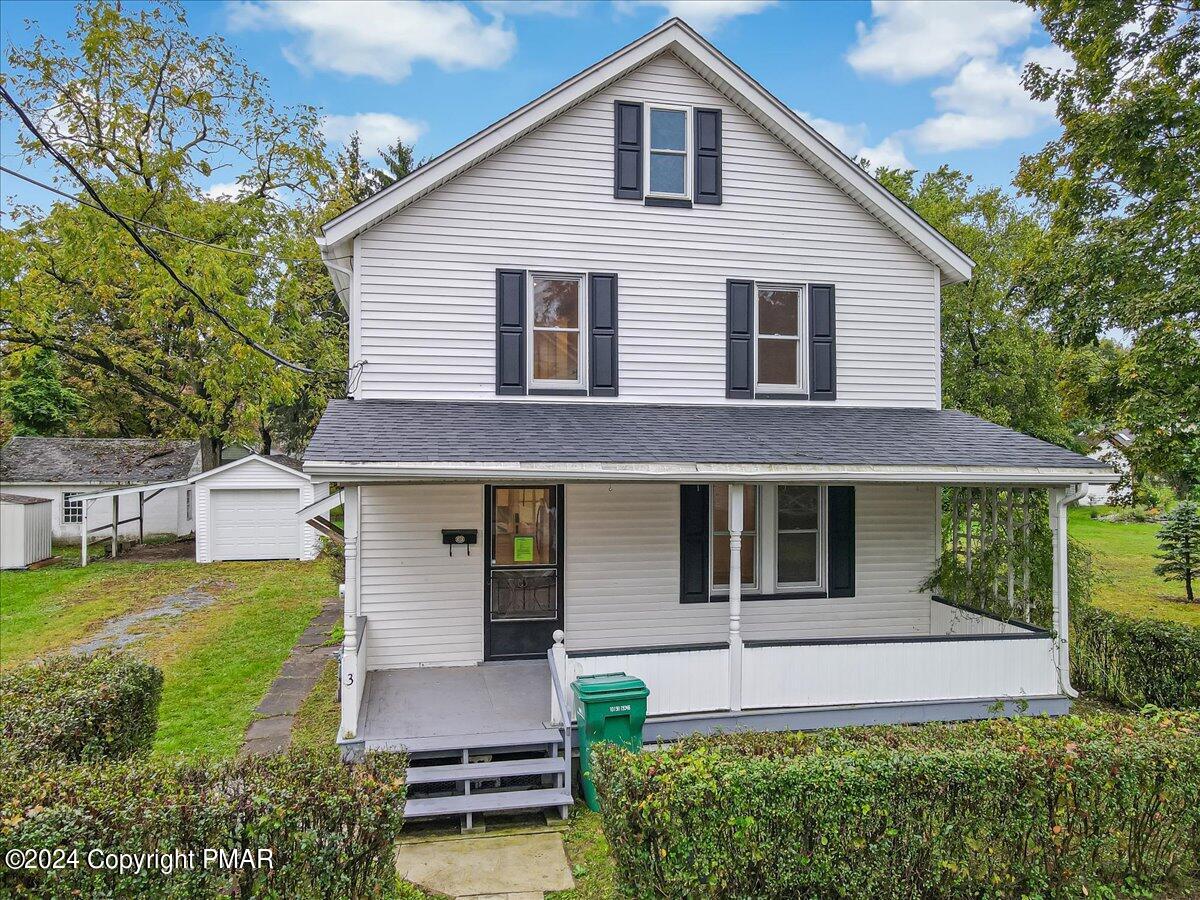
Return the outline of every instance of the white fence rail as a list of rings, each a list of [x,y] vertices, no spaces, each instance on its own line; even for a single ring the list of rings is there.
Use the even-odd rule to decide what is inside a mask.
[[[1052,639],[1036,636],[1021,639],[998,638],[901,641],[869,643],[817,643],[769,646],[749,646],[744,649],[742,698],[744,709],[948,700],[955,699],[1054,695],[1059,693]]]
[[[930,635],[952,635],[1013,634],[1031,630],[1030,628],[935,599],[930,603]]]
[[[664,715],[729,709],[729,652],[727,648],[709,649],[698,649],[640,652],[616,652],[612,654],[567,656],[568,683],[579,676],[621,672],[641,678],[649,688],[647,715]]]

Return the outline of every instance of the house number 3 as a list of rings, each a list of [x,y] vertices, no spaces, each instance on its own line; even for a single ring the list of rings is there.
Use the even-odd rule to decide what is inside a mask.
[[[351,672],[346,674],[346,685],[351,687],[354,683],[354,674],[355,673]]]

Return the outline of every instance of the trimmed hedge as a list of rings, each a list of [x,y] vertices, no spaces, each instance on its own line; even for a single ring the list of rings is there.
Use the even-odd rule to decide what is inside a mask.
[[[63,867],[0,868],[0,895],[174,898],[220,896],[302,898],[379,896],[395,886],[394,843],[403,825],[405,757],[401,754],[369,754],[363,763],[344,764],[335,755],[292,752],[281,756],[215,764],[201,762],[161,763],[142,758],[114,763],[37,767],[9,767],[0,772],[0,859],[12,848],[78,850],[77,859]],[[162,857],[142,856],[143,871],[117,871],[101,857],[89,860],[88,851],[95,848],[108,853],[164,854],[173,865],[165,872]],[[235,857],[204,866],[204,848],[235,852]],[[261,865],[260,848],[272,851],[272,866]],[[194,852],[191,864],[178,862],[189,850]]]
[[[0,741],[4,753],[19,761],[36,759],[74,762],[124,758],[150,747],[156,733],[158,708],[164,679],[160,670],[134,657],[105,651],[92,656],[59,655],[0,675]]]
[[[1089,604],[1073,605],[1071,643],[1072,681],[1075,687],[1092,692],[1113,702],[1137,708],[1147,704],[1168,708],[1200,708],[1200,628],[1153,619],[1137,619],[1103,610]]]
[[[667,749],[638,755],[605,744],[593,756],[603,822],[623,892],[628,896],[932,898],[1095,895],[1101,886],[1141,887],[1200,871],[1200,715],[1176,716],[998,720],[972,724],[851,729],[803,734],[742,734],[687,740]]]

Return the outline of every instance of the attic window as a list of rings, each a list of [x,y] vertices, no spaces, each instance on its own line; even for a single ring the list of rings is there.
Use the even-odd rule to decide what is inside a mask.
[[[685,107],[650,106],[646,117],[648,133],[647,176],[648,194],[653,197],[690,199],[690,146],[689,109]]]

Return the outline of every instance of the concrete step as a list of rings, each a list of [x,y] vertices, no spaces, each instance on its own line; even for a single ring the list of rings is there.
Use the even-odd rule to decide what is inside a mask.
[[[407,800],[405,806],[405,818],[489,812],[495,811],[567,806],[573,804],[573,798],[569,790],[562,788],[504,791],[431,798],[416,798]]]
[[[365,740],[365,750],[389,750],[406,749],[410,754],[454,750],[467,750],[482,751],[520,747],[542,748],[560,745],[563,740],[561,731],[551,728],[542,728],[507,732],[446,735],[429,737],[397,738],[378,738]]]
[[[449,765],[409,766],[406,778],[409,784],[417,784],[441,782],[473,781],[505,777],[564,773],[566,768],[564,759],[560,757],[545,757],[534,759],[494,761]]]

